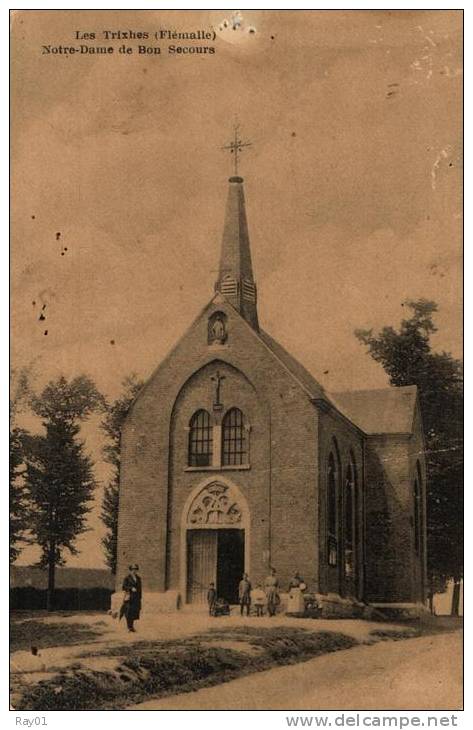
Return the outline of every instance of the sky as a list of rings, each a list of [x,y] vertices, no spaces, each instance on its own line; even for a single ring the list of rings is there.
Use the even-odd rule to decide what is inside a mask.
[[[12,367],[29,367],[35,388],[60,375],[88,374],[109,399],[118,396],[122,379],[132,371],[146,379],[213,295],[231,159],[221,148],[232,137],[234,120],[238,116],[242,138],[253,143],[241,156],[260,324],[306,366],[328,391],[385,386],[385,374],[353,336],[354,329],[398,325],[405,313],[402,302],[425,297],[439,303],[434,347],[461,357],[462,217],[462,16],[460,11],[244,11],[235,19],[230,11],[24,11],[14,11],[12,22],[12,240],[11,301]],[[141,32],[215,30],[215,41],[103,41],[102,30]],[[91,530],[78,541],[81,553],[67,564],[100,567],[100,525],[96,505],[90,516]],[[134,47],[134,54],[42,55],[42,45],[80,45]],[[95,418],[83,431],[101,486],[106,477]],[[214,54],[168,54],[170,44],[214,46]],[[135,53],[139,44],[161,48],[161,55]],[[96,40],[75,40],[76,31],[96,33]],[[31,562],[33,553],[27,549],[20,562]]]

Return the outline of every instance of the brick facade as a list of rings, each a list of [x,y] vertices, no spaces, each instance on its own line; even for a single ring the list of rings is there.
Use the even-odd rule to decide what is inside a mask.
[[[271,564],[275,566],[283,588],[297,569],[311,589],[322,594],[333,593],[370,602],[422,602],[425,573],[425,543],[421,556],[414,552],[413,479],[420,466],[425,501],[425,471],[420,416],[417,410],[413,434],[367,436],[333,407],[325,408],[318,404],[227,302],[211,303],[144,387],[129,413],[122,437],[122,463],[119,522],[118,585],[130,562],[139,561],[145,592],[184,591],[186,566],[183,557],[183,510],[190,493],[198,487],[220,479],[239,490],[249,507],[250,561],[247,568],[254,581],[263,580]],[[200,407],[212,412],[213,387],[211,376],[218,370],[225,378],[222,388],[223,410],[236,406],[244,413],[249,425],[249,468],[233,467],[214,468],[188,467],[189,420]],[[351,582],[344,577],[343,555],[344,533],[344,482],[348,463],[355,464],[357,489],[356,516],[355,574]],[[335,453],[339,464],[338,521],[339,558],[337,566],[329,566],[327,552],[327,462],[330,452]],[[228,338],[224,345],[208,345],[208,319],[219,310],[227,315]]]
[[[426,566],[425,541],[425,465],[421,419],[413,387],[329,395],[305,369],[259,328],[241,178],[231,178],[217,293],[145,385],[129,411],[122,434],[118,544],[117,592],[129,563],[139,562],[145,595],[180,598],[181,603],[193,597],[187,591],[189,535],[193,505],[212,483],[236,504],[231,526],[244,531],[244,565],[253,582],[263,581],[272,565],[284,590],[297,569],[312,592],[344,605],[361,601],[383,604],[414,604],[424,602]],[[250,454],[242,465],[223,467],[218,455],[222,418],[231,407],[242,411]],[[203,408],[211,417],[215,450],[209,465],[189,464],[189,431],[192,415]],[[209,532],[222,526],[216,513],[199,527]],[[420,512],[415,512],[414,480],[420,484]],[[329,488],[332,494],[330,515],[335,513],[328,536]],[[415,523],[420,529],[420,543],[414,539]],[[218,400],[215,387],[217,373],[221,383]]]
[[[129,413],[122,436],[122,460],[119,521],[118,583],[129,562],[139,561],[145,590],[158,591],[177,589],[182,583],[180,556],[182,510],[190,491],[200,484],[223,477],[238,488],[250,506],[251,572],[254,580],[265,578],[270,564],[276,565],[282,584],[286,584],[296,568],[316,587],[318,573],[318,466],[317,435],[318,413],[310,398],[242,318],[226,302],[209,306],[143,389]],[[205,468],[188,470],[187,457],[189,419],[198,408],[212,409],[212,375],[218,369],[225,376],[222,398],[225,410],[236,405],[243,411],[250,424],[250,463],[248,469],[225,467],[217,471]],[[207,322],[214,311],[222,311],[227,315],[228,339],[223,346],[207,345]]]

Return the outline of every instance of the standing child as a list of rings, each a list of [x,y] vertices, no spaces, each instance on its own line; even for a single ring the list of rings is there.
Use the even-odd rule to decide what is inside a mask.
[[[264,607],[266,600],[266,594],[262,588],[261,583],[258,583],[255,589],[251,591],[251,599],[254,606],[256,610],[256,616],[263,616]]]
[[[209,615],[213,615],[214,608],[216,603],[217,593],[215,588],[215,584],[211,581],[207,594],[207,600],[209,608]]]

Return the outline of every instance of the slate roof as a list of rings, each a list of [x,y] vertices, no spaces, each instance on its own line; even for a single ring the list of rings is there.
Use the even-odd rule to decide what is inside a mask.
[[[362,390],[332,393],[326,393],[322,385],[313,377],[311,373],[266,332],[261,329],[257,334],[264,343],[284,365],[312,397],[317,398],[322,397],[334,406],[343,415],[366,434],[396,433],[405,434],[412,433],[417,392],[416,386],[390,387],[380,389]]]
[[[336,407],[351,421],[367,434],[395,433],[406,434],[412,433],[417,392],[417,386],[394,387],[372,390],[365,390],[331,393],[330,398]]]
[[[242,277],[254,282],[252,266],[249,235],[245,206],[245,201],[243,187],[243,178],[237,177],[230,177],[222,240],[219,276],[220,282],[229,273],[238,280]]]
[[[257,334],[264,343],[293,375],[299,382],[314,398],[319,397],[327,397],[325,393],[324,389],[305,367],[301,364],[276,341],[268,334],[260,328]]]

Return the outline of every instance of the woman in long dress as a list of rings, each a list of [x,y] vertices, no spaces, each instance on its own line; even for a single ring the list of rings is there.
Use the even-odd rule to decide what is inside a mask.
[[[276,576],[276,570],[273,568],[271,568],[271,572],[269,576],[265,579],[265,589],[267,604],[268,616],[274,616],[276,612],[277,606],[279,603],[279,584],[278,580]]]
[[[288,613],[295,613],[299,614],[304,612],[304,604],[303,591],[307,588],[302,578],[297,571],[296,571],[289,584],[288,609],[287,608]]]

